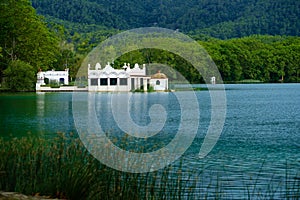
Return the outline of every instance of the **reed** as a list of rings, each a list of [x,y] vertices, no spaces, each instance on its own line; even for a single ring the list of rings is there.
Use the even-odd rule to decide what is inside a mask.
[[[222,174],[227,172],[225,168],[222,172],[207,172],[206,166],[201,166],[197,169],[191,171],[185,168],[183,159],[177,162],[177,165],[173,165],[152,173],[134,174],[117,171],[102,164],[92,156],[89,153],[78,138],[70,134],[59,134],[54,138],[50,140],[38,138],[30,137],[8,140],[0,139],[0,190],[20,192],[26,194],[33,195],[37,193],[57,198],[76,199],[185,199],[216,199],[233,198],[234,196],[227,187],[231,181],[222,178]],[[246,178],[243,180],[244,184],[241,188],[244,199],[272,199],[277,198],[296,199],[300,199],[300,179],[299,172],[289,171],[288,164],[287,165],[285,181],[283,185],[273,185],[271,179],[268,188],[261,188],[258,176],[253,180]],[[216,179],[212,179],[215,173],[218,174]],[[144,151],[142,148],[137,151]],[[251,187],[248,185],[252,182]]]

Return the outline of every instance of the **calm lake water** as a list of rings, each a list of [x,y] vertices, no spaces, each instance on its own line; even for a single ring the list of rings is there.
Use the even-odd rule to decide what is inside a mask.
[[[217,181],[224,189],[222,197],[231,199],[245,197],[249,193],[257,193],[257,198],[272,197],[280,199],[289,192],[297,190],[299,196],[300,162],[300,84],[247,84],[245,85],[226,85],[227,107],[226,119],[222,134],[215,147],[204,159],[199,159],[198,154],[210,120],[210,99],[208,91],[199,91],[195,92],[199,101],[200,113],[199,130],[194,142],[183,156],[181,162],[184,173],[192,179],[201,179],[204,194],[217,193],[213,183]],[[6,138],[19,137],[31,135],[48,138],[55,136],[57,132],[76,133],[72,111],[72,93],[46,93],[42,94],[28,93],[18,93],[16,94],[0,94],[0,123],[1,131],[0,136]],[[161,104],[168,112],[166,124],[162,130],[156,137],[160,142],[169,143],[178,129],[180,118],[180,107],[174,93],[133,93],[131,100],[131,116],[134,122],[142,126],[151,122],[147,111],[152,104]],[[110,138],[123,134],[113,119],[109,104],[112,94],[106,93],[95,94],[97,116],[104,130],[110,133]],[[139,141],[150,148],[156,140]],[[184,91],[181,93],[188,93],[192,91]],[[173,165],[179,165],[179,161]]]

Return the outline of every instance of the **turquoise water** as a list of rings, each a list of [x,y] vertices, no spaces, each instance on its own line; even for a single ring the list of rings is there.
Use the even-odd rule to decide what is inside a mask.
[[[194,142],[181,159],[181,164],[184,172],[189,179],[201,179],[202,185],[198,185],[199,191],[205,194],[215,194],[218,187],[214,183],[222,184],[223,191],[220,191],[222,198],[237,199],[244,197],[249,193],[256,194],[258,199],[272,197],[279,199],[286,195],[288,191],[298,190],[299,196],[300,158],[300,84],[258,84],[240,85],[226,85],[227,107],[226,121],[221,136],[214,149],[203,160],[197,157],[210,120],[210,99],[208,91],[199,91],[195,92],[199,101],[200,113],[200,125]],[[76,133],[72,112],[72,93],[46,93],[42,94],[28,93],[19,93],[17,94],[0,94],[0,118],[1,136],[8,139],[12,137],[20,137],[30,135],[49,138],[53,137],[57,132]],[[171,141],[178,129],[180,120],[180,106],[174,93],[133,93],[130,104],[131,116],[135,123],[144,126],[151,122],[147,111],[154,104],[161,104],[167,111],[167,120],[163,130],[152,139],[146,140],[135,140],[136,144],[140,144],[154,150],[161,147]],[[122,132],[112,117],[110,106],[111,93],[97,93],[95,96],[97,117],[104,130],[110,133],[109,137],[122,136]],[[157,141],[161,141],[158,146],[152,147]],[[174,163],[175,166],[179,165],[179,161]],[[192,91],[184,91],[181,93],[188,93]]]
[[[21,137],[29,135],[43,137],[51,137],[59,132],[67,133],[76,131],[74,125],[72,115],[72,93],[45,93],[41,94],[31,93],[0,94],[0,105],[1,111],[0,115],[1,131],[1,136],[6,138],[17,137]]]

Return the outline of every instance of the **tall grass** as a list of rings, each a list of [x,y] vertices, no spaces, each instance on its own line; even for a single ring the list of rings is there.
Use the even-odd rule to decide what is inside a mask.
[[[0,139],[0,190],[10,191],[14,191],[32,195],[37,193],[58,198],[75,199],[188,199],[226,199],[234,197],[231,190],[227,190],[225,185],[230,183],[230,180],[223,180],[222,175],[218,175],[216,180],[210,179],[210,177],[203,173],[205,169],[201,167],[194,171],[185,170],[182,159],[177,166],[169,166],[162,170],[150,173],[136,174],[121,172],[107,167],[92,157],[82,144],[79,139],[70,135],[59,134],[58,136],[50,140],[30,137],[7,140]],[[289,199],[300,199],[300,184],[299,173],[289,172],[287,168],[284,186],[279,185],[274,188],[272,183],[264,196],[260,194],[259,178],[254,179],[251,188],[248,185],[252,180],[246,180],[241,193],[245,199],[273,199],[279,197]],[[284,196],[277,196],[278,190]],[[209,172],[213,174],[216,172]]]

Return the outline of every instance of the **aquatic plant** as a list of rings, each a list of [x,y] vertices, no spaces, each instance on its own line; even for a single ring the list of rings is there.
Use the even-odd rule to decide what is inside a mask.
[[[71,199],[231,199],[235,197],[234,190],[230,188],[232,182],[229,175],[226,174],[226,167],[222,170],[218,172],[211,170],[204,163],[196,169],[192,170],[185,167],[186,162],[183,158],[177,162],[177,165],[172,165],[156,172],[136,174],[117,171],[102,164],[91,155],[82,144],[79,138],[70,134],[58,134],[56,138],[46,139],[32,137],[16,138],[9,140],[0,139],[0,190],[9,191],[14,191],[32,195],[37,193],[53,197]],[[278,198],[295,199],[300,199],[300,179],[299,172],[290,170],[287,162],[285,182],[276,184],[272,183],[273,178],[269,178],[269,184],[265,185],[261,185],[260,175],[264,172],[259,172],[254,176],[244,177],[239,188],[240,192],[240,197],[246,199],[274,199]],[[127,136],[120,140],[130,143]]]

